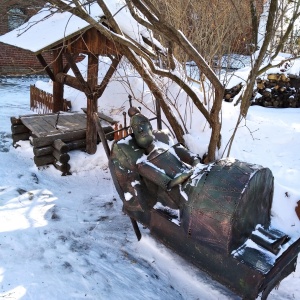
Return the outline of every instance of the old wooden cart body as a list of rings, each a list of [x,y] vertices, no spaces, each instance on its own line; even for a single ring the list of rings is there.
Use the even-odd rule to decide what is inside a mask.
[[[136,167],[137,163],[144,155],[143,149],[139,148],[132,135],[113,144],[109,157],[109,165],[115,186],[124,205],[123,210],[133,221],[137,221],[149,228],[151,233],[164,244],[209,274],[214,279],[218,281],[245,299],[256,299],[259,294],[264,300],[273,288],[284,278],[294,271],[300,249],[300,239],[292,240],[282,232],[270,227],[270,214],[273,196],[273,175],[269,169],[236,160],[228,159],[221,160],[209,165],[200,165],[195,168],[193,176],[185,183],[169,191],[163,190],[152,182],[140,176]],[[154,132],[157,142],[166,144],[166,150],[170,145],[169,136],[162,132]]]

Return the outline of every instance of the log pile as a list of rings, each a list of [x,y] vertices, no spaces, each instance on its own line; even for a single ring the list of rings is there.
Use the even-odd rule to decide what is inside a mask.
[[[53,141],[51,145],[47,145],[39,147],[35,146],[33,142],[38,140],[34,138],[30,140],[33,146],[34,158],[35,165],[39,167],[50,164],[54,164],[55,168],[61,171],[63,175],[70,175],[70,168],[71,168],[69,163],[70,157],[68,153],[70,149],[67,143],[64,143],[61,139],[57,139]]]
[[[254,97],[250,100],[252,105],[258,105],[266,107],[285,108],[291,107],[292,108],[296,108],[300,107],[300,76],[290,75],[286,76],[283,74],[269,74],[266,81],[261,79],[262,78],[257,78],[256,85],[257,83],[257,88],[254,93]]]
[[[229,89],[225,89],[224,91],[224,95],[223,99],[227,102],[232,102],[234,98],[241,90],[243,86],[243,85],[244,84],[240,83],[235,86]]]
[[[69,165],[70,155],[67,153],[72,150],[85,149],[86,145],[86,130],[79,130],[71,132],[67,132],[62,134],[49,135],[40,137],[35,136],[22,122],[21,118],[11,117],[11,126],[13,143],[14,147],[19,140],[30,140],[30,144],[33,146],[34,160],[37,167],[45,166],[51,164],[55,165],[55,168],[62,172],[62,175],[70,175],[70,163]],[[114,138],[107,133],[114,131],[111,126],[107,126],[102,129],[108,136],[109,141]]]
[[[18,141],[23,140],[28,140],[30,136],[31,132],[30,131],[22,122],[19,118],[11,117],[11,129],[12,133],[13,145],[15,145]]]

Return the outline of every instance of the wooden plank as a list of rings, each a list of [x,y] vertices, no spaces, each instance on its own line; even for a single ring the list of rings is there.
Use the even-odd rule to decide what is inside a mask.
[[[81,149],[86,147],[86,139],[82,139],[80,140],[75,140],[67,143],[69,150]]]
[[[11,128],[12,134],[17,134],[29,132],[29,130],[25,125],[21,124],[19,125],[12,125]]]
[[[100,119],[108,122],[113,125],[117,123],[118,123],[118,121],[100,112],[97,112],[98,116]],[[87,111],[87,108],[81,108],[85,113],[86,115]]]
[[[79,122],[86,124],[86,122],[87,118],[85,113],[76,113],[78,114],[74,115],[75,118],[79,120],[81,121]]]
[[[52,146],[58,151],[63,154],[63,153],[67,153],[69,150],[69,149],[68,145],[64,143],[61,139],[58,139],[54,141]]]
[[[20,119],[27,118],[25,119],[30,118],[34,119],[37,118],[44,118],[48,116],[53,117],[57,116],[57,113],[47,113],[45,114],[38,114],[20,115],[19,117]],[[85,115],[84,113],[70,112],[63,112],[59,114],[61,115],[59,116],[64,117],[70,117],[79,115],[81,117],[85,117]]]
[[[40,128],[41,130],[40,134],[45,133],[55,133],[59,132],[59,130],[55,128],[55,118],[52,118],[52,122],[49,122],[49,120],[44,118],[41,118],[33,121],[35,122],[32,124],[35,124],[36,128]]]
[[[61,126],[67,127],[69,128],[73,128],[78,127],[78,121],[75,115],[69,116],[65,116],[61,115],[58,120],[58,125]]]
[[[52,115],[50,116],[46,115],[38,121],[42,124],[42,123],[46,125],[44,126],[48,126],[48,124],[51,128],[55,128],[57,117],[59,115],[55,114],[57,115]]]
[[[54,134],[58,132],[59,131],[54,128],[49,126],[45,126],[41,120],[38,120],[32,119],[28,122],[27,120],[23,120],[23,123],[31,132],[39,137],[44,136],[48,134]]]
[[[65,153],[63,153],[63,154],[58,151],[55,149],[54,149],[52,154],[55,158],[55,159],[63,164],[67,163],[70,159],[70,158],[69,154]]]
[[[85,114],[62,114],[57,125],[66,127],[62,130],[58,130],[54,128],[54,126],[50,125],[49,122],[53,123],[57,116],[56,114],[48,114],[43,117],[37,115],[26,117],[22,117],[22,121],[25,126],[32,131],[32,135],[30,139],[31,143],[36,150],[34,150],[36,156],[39,156],[52,153],[51,150],[54,142],[59,139],[63,142],[66,143],[73,142],[73,144],[71,143],[71,149],[76,149],[86,147],[86,143],[83,141],[86,137],[86,118]],[[110,126],[106,126],[102,129],[106,132],[105,133],[113,131],[113,128]],[[42,148],[45,147],[51,147],[46,149],[42,149],[38,150],[38,148]]]
[[[64,142],[71,142],[69,141],[84,139],[86,136],[86,130],[77,130],[79,131],[75,131],[66,133],[59,133],[59,134],[42,137],[32,137],[32,141],[31,142],[34,147],[39,147],[48,146],[52,145],[52,144],[56,139],[60,139]]]
[[[57,115],[57,113],[47,113],[45,114],[36,114],[20,115],[19,117],[20,119],[25,118],[39,118],[37,117],[43,118],[44,116],[53,115]]]
[[[24,125],[36,135],[39,137],[45,136],[51,134],[51,135],[80,130],[86,129],[86,120],[84,114],[72,114],[70,115],[60,114],[58,119],[57,130],[55,126],[57,118],[57,114],[50,114],[52,115],[47,114],[42,117],[39,116],[35,117],[32,116],[28,117],[22,117],[22,121]]]
[[[80,114],[76,114],[72,115],[59,115],[58,122],[56,125],[66,127],[61,129],[63,131],[68,131],[85,129],[86,127],[86,120],[79,116],[78,115]],[[56,120],[55,118],[55,122],[56,124]]]
[[[45,133],[43,132],[48,132],[51,130],[53,130],[53,126],[50,130],[49,126],[43,126],[43,122],[44,122],[42,117],[35,117],[37,118],[29,117],[21,117],[21,119],[24,125],[29,129],[36,134]]]
[[[64,123],[66,116],[59,114],[54,115],[56,116],[45,116],[43,119],[44,122],[50,125],[50,127],[55,128],[56,131],[59,132],[69,131],[72,130],[72,129],[64,124],[61,124],[62,122]],[[63,126],[67,128],[61,128],[58,126]],[[51,132],[54,130],[49,129],[49,132]],[[57,125],[56,123],[57,121]]]
[[[26,133],[14,134],[12,135],[13,143],[14,144],[19,141],[22,140],[28,140],[30,136],[30,133],[28,132]]]
[[[40,157],[34,156],[34,161],[37,167],[41,166],[46,165],[54,163],[55,159],[52,155],[46,155],[42,156],[38,156]]]
[[[40,157],[38,156],[43,156],[48,155],[53,153],[53,149],[55,149],[51,146],[47,146],[43,147],[33,147],[33,152],[35,156]]]
[[[78,119],[79,123],[86,128],[87,122],[87,118],[85,114],[80,114],[82,115],[78,115],[77,114],[76,119]]]

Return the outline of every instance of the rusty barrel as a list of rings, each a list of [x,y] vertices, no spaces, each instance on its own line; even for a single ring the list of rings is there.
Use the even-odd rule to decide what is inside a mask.
[[[188,182],[182,191],[188,195],[188,199],[183,207],[181,219],[183,227],[189,238],[197,240],[204,246],[211,247],[216,251],[229,254],[235,249],[244,243],[257,224],[268,227],[270,220],[270,214],[272,202],[274,185],[272,172],[267,168],[257,165],[247,163],[232,159],[222,159],[206,167],[197,175]]]

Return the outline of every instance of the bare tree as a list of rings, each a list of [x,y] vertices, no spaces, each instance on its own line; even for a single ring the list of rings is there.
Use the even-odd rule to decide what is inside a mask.
[[[253,50],[258,46],[259,30],[258,22],[260,13],[258,9],[259,0],[230,1],[226,2],[218,0],[204,1],[200,4],[195,0],[171,0],[167,1],[155,0],[125,0],[122,8],[126,7],[130,11],[131,15],[141,26],[154,34],[155,38],[161,42],[161,47],[149,36],[145,42],[152,46],[151,50],[145,50],[138,41],[131,39],[125,34],[108,8],[104,0],[90,1],[68,0],[70,1],[51,0],[50,3],[60,11],[67,11],[86,21],[110,40],[117,44],[122,53],[135,68],[160,104],[165,115],[179,142],[184,142],[183,135],[189,130],[185,124],[186,116],[177,115],[179,110],[175,105],[171,106],[166,96],[165,87],[162,86],[160,78],[167,78],[178,85],[186,94],[188,99],[204,116],[211,129],[211,135],[206,162],[215,160],[216,149],[219,147],[221,138],[220,134],[221,130],[220,114],[224,92],[224,87],[218,76],[217,70],[218,64],[225,54],[245,50],[246,42],[253,41]],[[261,65],[269,51],[276,24],[279,24],[278,0],[271,0],[270,11],[266,29],[266,34],[260,50],[256,52],[253,60],[252,69],[246,84],[241,105],[241,114],[238,124],[245,116],[249,107],[249,100],[252,93],[256,77],[261,71]],[[204,102],[190,85],[190,79],[197,81],[204,88],[209,81],[210,89],[204,91]],[[103,16],[98,20],[91,17],[87,8],[92,3],[97,3],[103,12]],[[175,70],[186,70],[185,65],[189,60],[196,66],[198,79],[185,72],[175,72]],[[296,12],[291,19],[291,25],[287,28],[288,33],[298,16]],[[272,53],[276,55],[283,45],[278,42],[278,49]],[[280,41],[285,42],[285,33]]]
[[[67,2],[58,0],[51,0],[50,3],[63,11],[68,11],[86,21],[107,37],[120,45],[122,52],[136,69],[144,80],[155,97],[159,101],[165,115],[174,131],[179,142],[184,142],[183,135],[185,132],[180,123],[168,105],[159,85],[156,80],[158,76],[169,78],[181,87],[187,94],[194,104],[202,113],[211,127],[211,137],[208,149],[208,161],[214,160],[216,150],[220,141],[220,135],[221,125],[219,117],[223,96],[224,88],[215,73],[203,57],[180,30],[170,23],[151,1],[127,0],[126,4],[135,20],[140,24],[159,35],[164,37],[168,44],[160,50],[161,56],[163,63],[158,66],[155,62],[152,55],[142,50],[138,43],[127,38],[107,7],[104,1],[100,0],[97,1],[105,16],[105,20],[109,23],[109,27],[91,18],[84,6],[80,1],[75,0]],[[174,54],[174,46],[175,44],[193,60],[199,69],[213,85],[214,89],[214,101],[210,110],[207,109],[183,75],[173,72],[178,62]]]
[[[256,78],[271,68],[276,66],[271,63],[283,48],[291,34],[295,23],[300,16],[300,1],[295,2],[283,0],[270,0],[265,3],[265,13],[262,17],[266,16],[266,21],[261,20],[261,25],[259,28],[257,21],[253,2],[252,5],[253,9],[252,14],[253,20],[253,28],[256,28],[257,34],[255,35],[257,39],[255,44],[255,48],[258,49],[252,57],[252,61],[251,70],[249,74],[245,85],[246,87],[242,95],[241,99],[240,114],[237,121],[236,126],[230,141],[227,155],[229,155],[235,134],[240,124],[246,117],[251,103],[250,100],[252,96],[256,80]],[[286,26],[280,28],[281,32],[281,38],[276,40],[275,38],[281,23],[282,18],[285,18]],[[290,18],[286,18],[287,9],[290,11]],[[279,66],[285,62],[285,60],[279,62],[277,66]],[[296,56],[290,58],[287,60],[292,60],[298,57]]]

